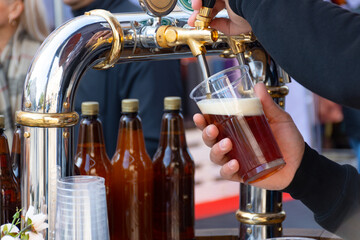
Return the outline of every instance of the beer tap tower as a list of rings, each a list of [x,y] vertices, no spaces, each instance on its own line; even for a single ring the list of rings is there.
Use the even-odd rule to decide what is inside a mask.
[[[262,60],[265,67],[270,65],[266,54],[251,34],[229,37],[209,27],[211,9],[215,1],[204,1],[204,5],[197,19],[195,28],[190,28],[187,24],[188,14],[181,12],[172,12],[177,0],[140,0],[140,5],[149,13],[112,14],[103,10],[94,10],[67,22],[51,33],[41,46],[31,65],[25,80],[22,107],[16,116],[16,122],[20,125],[23,134],[21,138],[22,151],[21,158],[23,168],[21,173],[22,207],[25,212],[30,205],[48,215],[49,228],[45,239],[54,240],[56,205],[56,181],[61,177],[73,174],[74,158],[73,126],[79,121],[79,116],[74,110],[74,98],[79,81],[87,68],[104,69],[110,68],[115,64],[136,61],[175,59],[194,56],[198,58],[204,79],[210,75],[204,54],[213,55],[236,56],[242,64]],[[284,218],[284,214],[281,210],[281,194],[242,185],[240,207],[237,216],[241,223],[240,232],[241,239],[260,239],[264,237],[281,235],[281,222]],[[272,60],[271,69],[278,72],[270,77],[264,76],[272,92],[278,98],[281,106],[286,91],[282,88],[287,76]],[[226,13],[221,14],[226,18]]]

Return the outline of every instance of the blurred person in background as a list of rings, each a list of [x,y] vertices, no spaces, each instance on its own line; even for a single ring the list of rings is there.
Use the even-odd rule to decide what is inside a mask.
[[[5,132],[8,138],[9,143],[11,144],[15,121],[15,112],[21,108],[22,96],[26,74],[34,56],[41,43],[45,39],[49,32],[46,22],[46,18],[42,0],[0,0],[0,79],[0,114],[5,116]]]
[[[147,152],[152,157],[157,149],[160,132],[161,120],[163,112],[163,101],[165,96],[178,96],[182,97],[183,93],[179,60],[165,60],[163,61],[135,62],[133,63],[119,64],[112,68],[107,70],[97,70],[89,69],[82,78],[79,84],[75,97],[75,108],[77,112],[81,113],[81,103],[84,101],[98,101],[100,105],[100,112],[99,116],[103,123],[105,142],[108,155],[111,159],[115,151],[117,140],[119,121],[121,114],[121,100],[127,98],[135,98],[139,99],[139,114],[142,120],[142,124]],[[132,12],[137,12],[142,11],[140,7],[127,0],[64,0],[65,4],[71,7],[74,16],[78,16],[82,15],[87,11],[95,9],[104,9],[113,13]],[[77,138],[77,132],[74,137]]]

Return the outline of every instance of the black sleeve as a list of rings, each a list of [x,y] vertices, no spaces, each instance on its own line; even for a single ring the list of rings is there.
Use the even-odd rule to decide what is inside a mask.
[[[306,145],[305,152],[300,166],[296,173],[292,182],[284,191],[290,193],[293,198],[300,200],[311,210],[314,212],[315,220],[324,228],[341,236],[345,239],[360,239],[359,218],[360,220],[360,199],[359,195],[360,189],[360,176],[354,167],[347,165],[340,165],[318,154],[317,152]]]
[[[358,89],[360,89],[360,15],[343,9],[331,3],[318,0],[229,0],[231,8],[238,14],[244,17],[250,24],[258,40],[275,60],[281,66],[295,79],[305,87],[322,96],[344,105],[360,108],[360,95]]]

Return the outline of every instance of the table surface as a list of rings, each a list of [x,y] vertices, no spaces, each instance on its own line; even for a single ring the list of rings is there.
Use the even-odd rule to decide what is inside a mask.
[[[231,228],[229,229],[200,229],[195,231],[196,236],[196,240],[238,240],[238,229]],[[290,237],[304,237],[313,238],[319,240],[341,240],[341,238],[331,233],[321,229],[284,229],[283,235]]]

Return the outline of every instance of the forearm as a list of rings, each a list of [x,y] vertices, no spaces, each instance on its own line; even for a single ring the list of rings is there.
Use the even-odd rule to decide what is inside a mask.
[[[358,90],[360,86],[358,79],[360,75],[360,63],[359,59],[360,51],[360,35],[356,29],[360,29],[360,15],[355,14],[329,3],[321,0],[275,0],[271,1],[263,0],[230,0],[230,5],[235,12],[243,16],[250,24],[257,38],[273,58],[295,79],[306,87],[324,97],[342,104],[360,108],[360,104]]]
[[[306,146],[305,152],[300,166],[292,182],[284,191],[290,193],[293,198],[300,200],[310,209],[314,212],[315,220],[322,226],[329,231],[334,232],[348,239],[353,239],[354,236],[359,237],[360,231],[357,224],[360,210],[359,205],[360,177],[355,168],[347,165],[340,165],[320,155],[308,146]]]

